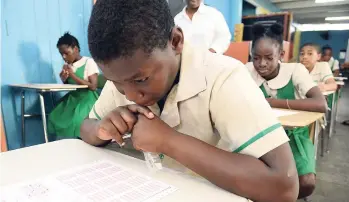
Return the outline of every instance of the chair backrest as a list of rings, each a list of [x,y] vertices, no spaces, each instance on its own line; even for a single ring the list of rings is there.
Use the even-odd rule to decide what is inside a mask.
[[[99,74],[98,76],[97,87],[99,89],[103,89],[104,86],[107,80],[106,79],[103,74]]]

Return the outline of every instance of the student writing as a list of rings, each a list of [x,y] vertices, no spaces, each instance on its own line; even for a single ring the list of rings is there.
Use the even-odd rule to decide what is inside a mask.
[[[270,107],[241,62],[229,57],[212,53],[206,49],[193,49],[190,45],[185,44],[182,30],[174,24],[166,0],[103,0],[96,3],[93,9],[88,30],[88,36],[90,52],[98,64],[108,81],[93,109],[81,128],[81,137],[87,143],[98,146],[104,145],[114,139],[122,146],[122,135],[131,132],[134,147],[139,150],[164,154],[163,162],[165,166],[185,171],[189,169],[207,179],[218,186],[239,196],[256,201],[295,201],[298,191],[298,179],[295,165],[285,132],[273,114]]]
[[[99,71],[97,65],[92,58],[86,57],[82,57],[80,54],[80,48],[78,40],[73,36],[66,32],[57,42],[57,47],[65,63],[60,74],[63,83],[70,84],[87,85],[89,89],[80,89],[67,93],[49,115],[48,128],[49,133],[54,133],[59,138],[75,138],[80,137],[80,126],[82,122],[88,115],[94,104],[98,98],[98,95],[96,91]]]
[[[283,58],[284,52],[282,47],[283,43],[283,29],[281,25],[277,24],[273,24],[270,28],[266,29],[260,24],[253,25],[253,37],[254,35],[252,50],[253,62],[246,65],[255,81],[272,107],[299,110],[322,112],[326,112],[326,101],[320,90],[312,80],[307,70],[302,64],[296,63],[284,63],[278,62]],[[309,131],[308,127],[286,130],[290,140],[290,144],[294,157],[299,177],[299,199],[311,195],[315,187],[315,170],[314,147],[309,137]]]

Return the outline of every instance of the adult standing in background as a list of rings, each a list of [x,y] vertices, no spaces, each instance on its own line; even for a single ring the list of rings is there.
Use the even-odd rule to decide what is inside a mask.
[[[175,24],[182,28],[184,33],[184,37],[186,41],[189,41],[192,45],[209,49],[213,53],[223,54],[228,48],[230,43],[231,38],[231,34],[229,30],[228,26],[221,12],[214,8],[203,4],[202,0],[185,0],[187,5],[175,18]]]

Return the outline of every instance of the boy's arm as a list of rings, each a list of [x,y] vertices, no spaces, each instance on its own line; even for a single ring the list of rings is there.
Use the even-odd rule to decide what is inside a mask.
[[[177,132],[159,119],[149,120],[140,115],[133,131],[132,140],[135,148],[145,151],[162,152],[217,185],[240,196],[248,198],[254,201],[283,202],[296,201],[298,193],[298,177],[292,153],[288,144],[288,138],[284,130],[273,114],[262,93],[247,72],[246,68],[242,66],[234,70],[231,74],[223,73],[214,85],[211,93],[210,112],[212,124],[220,136],[222,143],[229,143],[230,147],[225,151],[189,136],[194,134],[185,135]]]
[[[285,143],[264,155],[259,159],[247,155],[229,152],[217,148],[192,137],[185,135],[177,134],[168,139],[164,145],[164,153],[220,187],[233,193],[250,199],[254,201],[277,202],[281,201],[286,202],[292,202],[296,200],[298,193],[298,177],[293,158],[289,145]]]

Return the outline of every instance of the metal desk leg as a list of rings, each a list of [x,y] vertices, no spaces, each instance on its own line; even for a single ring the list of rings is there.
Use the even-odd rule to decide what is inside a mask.
[[[42,119],[44,134],[45,138],[45,142],[48,143],[47,127],[46,120],[46,116],[45,107],[43,94],[40,91],[39,93],[40,102],[41,108]]]
[[[25,92],[23,91],[21,91],[21,131],[22,129],[21,134],[21,147],[25,147]]]
[[[335,98],[337,94],[337,91],[336,91],[333,96],[332,105],[330,120],[329,136],[329,138],[331,138],[333,134],[333,131],[336,117],[334,116],[336,116],[335,111],[336,111],[335,109],[336,105],[335,107],[336,101],[335,103]]]
[[[316,121],[315,123],[315,127],[314,134],[315,132],[314,137],[314,149],[315,157],[314,157],[316,161],[317,157],[318,143],[318,138],[320,134],[319,135],[320,131],[319,130],[321,126],[319,125],[319,121]]]
[[[320,132],[321,144],[321,154],[320,152],[321,157],[324,157],[325,147],[325,129],[323,128],[322,127]]]
[[[333,132],[335,135],[336,131],[336,126],[337,120],[336,122],[337,118],[336,120],[337,116],[337,112],[338,106],[339,101],[340,89],[339,89],[336,94],[336,98],[337,102],[335,102],[335,109],[334,107],[335,113],[334,111],[335,115],[334,120]]]

